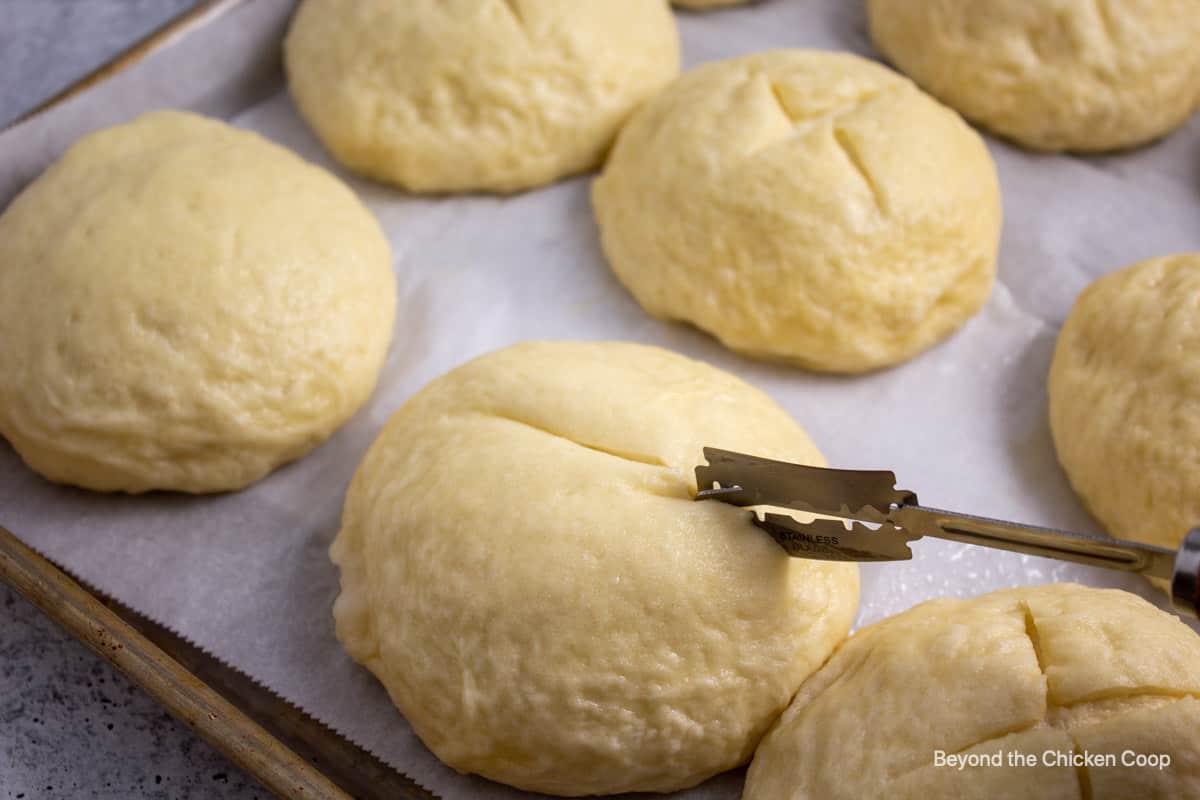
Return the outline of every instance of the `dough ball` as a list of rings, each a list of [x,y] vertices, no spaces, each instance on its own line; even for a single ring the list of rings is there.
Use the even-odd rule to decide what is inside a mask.
[[[529,790],[568,795],[681,789],[744,762],[805,677],[815,671],[847,632],[857,610],[858,582],[856,565],[792,559],[740,509],[716,502],[694,502],[694,470],[706,444],[808,463],[824,463],[808,436],[768,397],[728,373],[659,349],[630,343],[524,343],[481,357],[432,382],[397,411],[367,455],[349,489],[340,532],[330,552],[341,571],[342,592],[334,607],[338,635],[352,656],[376,674],[423,741],[449,766]]]
[[[370,395],[388,347],[396,306],[389,246],[373,218],[348,188],[329,174],[255,134],[188,113],[159,112],[84,137],[12,202],[0,221],[0,432],[33,469],[54,481],[105,491],[141,492],[154,489],[209,492],[241,488],[316,446],[353,414]]]
[[[817,674],[808,680],[757,751],[747,779],[744,800],[855,800],[886,797],[898,800],[1077,800],[1081,797],[1197,799],[1200,790],[1200,638],[1177,618],[1126,592],[1063,583],[1001,591],[969,600],[936,599],[855,633]],[[1129,766],[1120,762],[1124,753],[1170,756],[1170,766]],[[938,752],[970,757],[976,763],[964,769],[936,761]],[[1032,765],[1010,766],[1008,759],[1018,754],[1035,759]],[[1072,757],[1090,754],[1092,765],[1073,766]]]
[[[641,107],[624,129],[592,194],[604,250],[617,276],[651,315],[693,323],[743,354],[834,372],[861,372],[902,362],[948,335],[981,307],[993,283],[1001,218],[999,190],[994,165],[981,139],[959,118],[890,70],[850,54],[809,51],[776,51],[700,66]]]
[[[365,175],[420,192],[487,190],[505,193],[538,186],[599,165],[619,128],[636,105],[679,74],[679,37],[667,0],[306,0],[295,16],[285,42],[285,60],[291,92],[303,116],[339,162]]]
[[[1161,136],[1183,123],[1200,101],[1200,0],[867,0],[871,37],[889,60],[933,94],[978,123],[1031,149],[1101,151],[1138,145]]]
[[[1113,536],[1176,548],[1189,530],[1200,522],[1200,252],[1144,261],[1099,279],[1080,294],[1059,336],[1048,380],[1050,424],[1058,457],[1080,499]]]

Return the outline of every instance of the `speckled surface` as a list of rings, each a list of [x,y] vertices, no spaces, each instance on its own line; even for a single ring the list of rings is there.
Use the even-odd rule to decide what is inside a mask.
[[[270,797],[266,791],[168,715],[156,703],[8,589],[0,585],[0,800],[74,798],[229,798],[239,800]],[[6,124],[102,63],[196,1],[192,0],[0,0],[0,125]]]
[[[104,798],[233,798],[237,800],[271,797],[261,787],[162,710],[154,701],[4,586],[0,588],[0,798]]]

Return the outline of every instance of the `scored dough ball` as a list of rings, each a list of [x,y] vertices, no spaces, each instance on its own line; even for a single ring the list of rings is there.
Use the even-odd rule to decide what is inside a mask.
[[[1186,120],[1200,100],[1200,0],[941,0],[932,3],[909,0],[867,0],[871,37],[886,57],[925,88],[969,118],[999,134],[1037,150],[1101,151],[1138,145],[1165,134]]]
[[[679,37],[666,0],[306,0],[297,12],[285,41],[285,59],[291,92],[303,116],[339,162],[365,175],[421,192],[484,190],[508,192],[539,186],[599,165],[618,129],[635,106],[679,74]]]
[[[694,502],[696,468],[707,445],[818,465],[824,461],[804,431],[768,397],[728,373],[656,348],[629,343],[524,343],[481,357],[432,382],[394,414],[353,479],[332,557],[341,569],[342,592],[334,607],[338,635],[351,655],[378,676],[422,740],[449,766],[529,790],[569,795],[681,789],[747,761],[765,730],[849,630],[857,608],[858,582],[856,565],[792,559],[740,509],[718,502]]]
[[[105,491],[139,492],[156,489],[205,492],[239,489],[318,445],[356,411],[371,393],[388,347],[396,305],[389,245],[369,212],[337,178],[258,136],[190,113],[160,112],[85,136],[12,202],[0,221],[0,432],[33,469],[54,481]]]
[[[981,138],[959,118],[888,69],[849,54],[808,51],[776,51],[700,66],[643,106],[623,130],[592,195],[604,250],[615,273],[646,310],[658,317],[691,322],[741,353],[833,372],[860,372],[902,362],[948,335],[981,307],[993,282],[1002,214],[995,168]]]
[[[1129,593],[1066,583],[999,591],[970,600],[937,599],[857,632],[803,687],[757,751],[747,777],[744,800],[855,800],[886,797],[898,800],[1077,800],[1081,797],[1197,800],[1200,790],[1200,638],[1179,620]],[[1170,765],[1125,763],[1140,756],[1169,757]],[[967,759],[967,768],[937,760],[939,753]],[[1086,753],[1090,763],[1074,766]]]
[[[1147,260],[1118,271],[1092,283],[1078,298],[1059,336],[1048,380],[1050,426],[1059,459],[1080,499],[1113,536],[1176,548],[1190,528],[1200,525],[1200,252]]]

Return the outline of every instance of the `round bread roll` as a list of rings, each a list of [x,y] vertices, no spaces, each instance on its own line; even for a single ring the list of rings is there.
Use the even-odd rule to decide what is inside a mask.
[[[1200,525],[1200,368],[1200,252],[1148,260],[1115,272],[1093,283],[1079,296],[1059,336],[1048,379],[1050,425],[1059,460],[1083,503],[1113,536],[1176,548],[1190,528]]]
[[[284,44],[289,87],[302,115],[340,163],[365,175],[423,193],[480,190],[510,192],[538,186],[599,165],[617,131],[635,106],[679,74],[679,38],[667,0],[306,0],[296,14]]]
[[[959,118],[888,69],[850,54],[809,51],[776,51],[700,66],[643,106],[623,130],[592,196],[604,250],[616,275],[653,316],[691,322],[741,353],[832,372],[861,372],[902,362],[948,335],[981,307],[993,283],[1001,219],[1000,197],[995,167],[980,137]]]
[[[1184,122],[1200,101],[1200,0],[940,0],[936,3],[907,0],[867,0],[871,37],[887,58],[934,95],[978,123],[1029,148],[1045,150],[1101,151],[1138,145],[1163,135]]]
[[[329,174],[255,134],[189,113],[159,112],[84,137],[12,202],[0,221],[0,432],[33,469],[54,481],[105,491],[141,492],[156,489],[209,492],[241,488],[318,445],[354,413],[372,392],[390,339],[395,310],[395,286],[389,246],[373,218],[348,188]]]
[[[377,675],[422,740],[449,766],[529,790],[567,795],[679,790],[744,762],[803,680],[823,662],[849,629],[857,609],[858,581],[855,565],[792,559],[740,509],[717,502],[694,502],[695,472],[705,444],[815,464],[824,462],[807,435],[768,397],[727,373],[657,348],[626,343],[524,343],[481,357],[432,382],[398,410],[370,450],[351,484],[332,557],[341,569],[341,593],[334,607],[338,635],[351,655]]]
[[[987,800],[1077,800],[1081,797],[1197,800],[1200,788],[1200,638],[1178,619],[1129,593],[1066,583],[999,591],[970,600],[937,599],[859,631],[803,687],[756,752],[747,777],[744,800],[860,800],[864,798]]]

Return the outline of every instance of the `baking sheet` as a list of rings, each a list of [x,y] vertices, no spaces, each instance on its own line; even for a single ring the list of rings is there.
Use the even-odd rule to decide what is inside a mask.
[[[0,523],[92,585],[188,637],[447,799],[521,796],[519,792],[452,772],[423,748],[371,676],[348,660],[334,638],[330,610],[338,577],[325,552],[336,531],[345,486],[374,435],[404,399],[433,377],[474,356],[525,339],[619,339],[658,344],[730,370],[772,394],[803,424],[834,466],[891,468],[926,504],[1094,532],[1056,464],[1046,419],[1044,380],[1058,327],[1077,292],[1095,277],[1142,258],[1200,248],[1200,116],[1158,145],[1104,159],[1032,155],[989,139],[1000,173],[1006,215],[998,283],[985,309],[958,334],[904,366],[864,377],[828,377],[736,357],[696,330],[648,318],[605,267],[591,215],[587,176],[514,197],[421,198],[355,179],[337,168],[310,134],[277,82],[277,41],[290,1],[256,0],[234,9],[122,77],[0,137],[0,200],[79,134],[154,106],[190,107],[231,117],[342,175],[380,218],[394,249],[400,296],[394,340],[377,392],[365,408],[322,447],[244,492],[219,496],[107,496],[51,485],[25,469],[8,445],[0,445]],[[863,566],[861,625],[939,595],[968,596],[1006,586],[1064,580],[1129,589],[1163,604],[1147,584],[1131,576],[943,542],[921,541],[911,562]],[[727,11],[679,15],[686,65],[773,47],[821,47],[872,55],[860,3],[841,0],[771,0]],[[731,773],[688,793],[697,797],[737,797],[741,773]],[[218,46],[230,55],[213,61]]]

